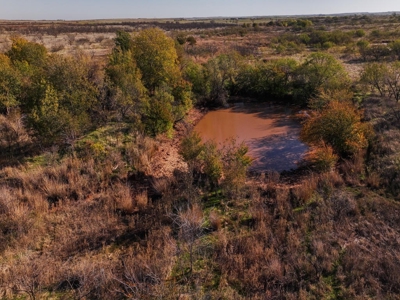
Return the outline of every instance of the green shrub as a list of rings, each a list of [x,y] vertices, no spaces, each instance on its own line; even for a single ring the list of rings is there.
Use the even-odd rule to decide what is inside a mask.
[[[332,42],[329,41],[325,42],[322,44],[322,49],[327,50],[335,46],[336,45]]]
[[[357,37],[360,38],[365,36],[366,34],[364,30],[362,29],[357,29],[354,34],[356,38]]]
[[[222,156],[220,151],[216,143],[212,141],[209,141],[204,144],[204,148],[202,153],[203,171],[207,176],[209,178],[210,182],[212,188],[218,186],[218,185],[223,173],[223,169]]]
[[[390,50],[391,50],[392,54],[393,54],[398,58],[396,59],[400,60],[400,40],[396,40],[392,42],[388,45]]]
[[[196,167],[200,167],[200,156],[201,154],[204,150],[204,146],[201,139],[200,135],[195,131],[193,131],[190,133],[182,139],[180,146],[179,153],[182,157],[188,164],[189,166]]]
[[[244,186],[246,178],[248,168],[252,162],[252,159],[247,155],[248,151],[248,147],[243,143],[237,144],[235,140],[233,139],[226,143],[222,151],[223,155],[223,180],[222,184],[226,193],[232,195],[239,192],[240,189]]]

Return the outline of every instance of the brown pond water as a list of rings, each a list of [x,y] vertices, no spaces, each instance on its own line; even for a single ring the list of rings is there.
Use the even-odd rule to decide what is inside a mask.
[[[228,109],[223,109],[209,112],[202,118],[195,128],[204,141],[213,140],[220,144],[224,143],[227,139],[234,138],[239,142],[244,141],[249,148],[249,155],[255,159],[251,167],[252,170],[261,172],[270,170],[274,170],[279,172],[297,168],[297,164],[301,159],[309,148],[299,140],[300,124],[293,117],[293,111],[289,108],[265,104],[244,104],[242,103]]]

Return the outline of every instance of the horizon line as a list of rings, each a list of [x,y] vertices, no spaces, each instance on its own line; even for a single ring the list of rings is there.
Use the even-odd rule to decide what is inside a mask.
[[[353,12],[331,13],[302,14],[283,14],[269,15],[235,16],[216,16],[194,17],[133,17],[104,18],[74,19],[28,19],[0,19],[0,21],[93,21],[116,20],[165,20],[169,19],[173,20],[180,19],[184,20],[197,19],[216,19],[235,18],[239,19],[250,18],[265,18],[288,17],[313,17],[324,16],[357,15],[386,15],[396,13],[394,14],[400,13],[400,11],[381,11],[379,12]]]

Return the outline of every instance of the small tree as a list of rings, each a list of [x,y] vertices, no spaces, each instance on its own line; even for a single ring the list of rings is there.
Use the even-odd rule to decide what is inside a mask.
[[[189,36],[186,38],[186,42],[191,46],[194,46],[197,42],[195,38],[193,36]]]
[[[301,131],[301,139],[306,142],[312,145],[319,145],[322,141],[327,145],[331,146],[340,156],[345,156],[354,154],[368,145],[368,140],[371,134],[371,128],[366,124],[361,122],[361,117],[360,112],[355,109],[351,104],[344,102],[332,101],[320,112],[316,113],[306,120]]]
[[[367,55],[372,57],[375,61],[379,61],[384,59],[390,56],[390,49],[385,45],[374,45],[370,47],[369,48],[367,51]]]
[[[385,83],[385,77],[388,72],[388,69],[386,64],[378,63],[370,63],[365,66],[361,74],[361,82],[370,86],[372,90],[375,89],[379,92],[381,96],[385,96],[387,93],[387,87]]]
[[[201,165],[200,157],[202,152],[203,152],[204,148],[200,135],[195,131],[191,131],[187,136],[182,139],[179,151],[179,153],[182,157],[188,164],[190,169],[199,169]]]
[[[176,37],[176,41],[177,41],[179,45],[184,45],[186,41],[186,35],[183,33],[179,33]]]
[[[368,52],[368,51],[370,47],[370,43],[366,40],[361,40],[357,42],[357,44],[358,50],[360,54],[364,61],[366,61],[369,53]]]
[[[364,30],[362,29],[357,29],[354,34],[356,38],[357,37],[360,38],[365,36],[366,34]]]
[[[193,271],[193,265],[195,257],[195,244],[199,237],[203,236],[203,228],[205,224],[205,219],[202,210],[198,204],[194,204],[185,211],[180,211],[174,218],[175,223],[179,229],[179,234],[181,238],[186,244],[189,253],[190,273],[194,272]]]
[[[244,142],[237,144],[235,139],[233,139],[226,143],[222,151],[223,155],[222,162],[223,160],[223,181],[222,185],[225,187],[225,191],[229,194],[233,195],[238,193],[245,183],[248,168],[252,162],[252,158],[247,155],[248,151],[248,148]]]
[[[18,111],[14,111],[14,112],[7,115],[0,114],[0,155],[9,154],[13,155],[18,153],[18,150],[27,145],[32,141],[29,135],[24,126],[23,118]]]
[[[316,170],[324,172],[329,171],[333,169],[338,160],[338,156],[335,154],[333,149],[331,146],[327,145],[323,142],[321,142],[321,144],[317,146],[306,156],[306,160],[310,162],[314,166]]]
[[[116,37],[115,40],[115,50],[121,50],[122,52],[126,52],[132,50],[133,44],[131,36],[128,32],[122,31],[117,31]]]
[[[400,40],[397,40],[389,44],[389,48],[390,48],[392,53],[396,56],[399,61],[400,59]]]
[[[349,89],[342,89],[328,90],[320,89],[317,94],[317,95],[311,98],[308,102],[308,106],[312,109],[318,111],[320,111],[325,108],[328,104],[329,103],[333,101],[338,101],[350,103],[352,102],[354,95],[354,93]]]
[[[201,157],[203,164],[203,171],[207,176],[210,182],[212,188],[217,187],[221,178],[223,173],[223,169],[222,154],[218,148],[216,143],[212,141],[209,141],[204,144],[204,150],[201,155]]]
[[[387,86],[389,97],[394,98],[398,103],[400,99],[400,62],[396,62],[391,64],[387,67],[387,72],[384,78],[386,86]]]

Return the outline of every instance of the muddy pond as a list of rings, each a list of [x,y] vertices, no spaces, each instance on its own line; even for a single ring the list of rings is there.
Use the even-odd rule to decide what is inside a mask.
[[[208,112],[200,121],[195,128],[204,141],[213,140],[222,145],[227,139],[234,138],[239,142],[245,142],[249,149],[249,154],[254,160],[250,170],[261,172],[272,170],[279,172],[292,170],[297,168],[297,164],[301,159],[309,148],[299,140],[301,124],[293,117],[296,110],[286,107],[268,104],[238,103],[233,106],[234,107]]]

